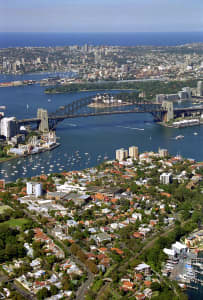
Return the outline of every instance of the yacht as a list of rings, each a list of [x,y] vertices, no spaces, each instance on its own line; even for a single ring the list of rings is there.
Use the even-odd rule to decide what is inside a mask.
[[[179,135],[175,137],[176,140],[183,139],[185,137],[183,135]]]

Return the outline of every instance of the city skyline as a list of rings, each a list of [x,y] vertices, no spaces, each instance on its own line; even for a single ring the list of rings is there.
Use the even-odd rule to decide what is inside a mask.
[[[54,0],[46,0],[42,1],[38,0],[24,1],[16,1],[8,0],[0,4],[0,31],[3,32],[178,32],[203,31],[203,19],[202,15],[203,7],[203,2],[200,0],[195,0],[195,5],[188,0],[142,0],[144,1],[136,0],[109,0],[111,1],[104,0],[100,3],[96,3],[92,0],[62,0],[58,1]]]

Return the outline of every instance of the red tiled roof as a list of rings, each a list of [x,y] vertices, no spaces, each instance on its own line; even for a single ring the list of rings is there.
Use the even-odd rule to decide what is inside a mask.
[[[124,253],[121,249],[117,248],[111,248],[111,251],[115,251],[117,254],[122,255]]]
[[[139,273],[137,273],[136,272],[135,277],[137,280],[142,280],[143,279],[143,275]]]
[[[145,286],[150,287],[152,282],[150,281],[144,281]]]

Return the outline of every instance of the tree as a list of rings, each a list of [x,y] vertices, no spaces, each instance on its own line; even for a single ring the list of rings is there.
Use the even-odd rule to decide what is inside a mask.
[[[98,269],[96,265],[93,261],[86,261],[86,264],[88,268],[93,274],[97,274],[98,273]]]
[[[51,285],[50,288],[51,295],[56,295],[58,293],[58,289],[55,285]]]
[[[38,300],[42,300],[48,297],[49,297],[50,294],[49,293],[48,289],[45,287],[44,287],[38,291],[36,295]]]
[[[86,261],[87,257],[85,253],[81,250],[77,251],[77,257],[84,263]]]
[[[71,253],[74,255],[76,255],[78,251],[79,249],[80,251],[80,248],[77,244],[73,243],[70,248]]]
[[[151,291],[161,291],[161,285],[157,282],[152,282],[151,286],[149,287],[153,290]]]
[[[71,285],[70,284],[70,280],[69,276],[64,276],[66,277],[63,277],[62,281],[62,285],[64,290],[69,290]]]

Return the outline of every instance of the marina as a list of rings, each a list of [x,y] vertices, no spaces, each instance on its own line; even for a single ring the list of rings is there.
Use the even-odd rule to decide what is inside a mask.
[[[193,295],[195,292],[197,295],[201,295],[203,288],[203,252],[197,247],[201,247],[202,243],[202,230],[194,231],[189,237],[185,237],[182,241],[183,243],[176,242],[176,243],[171,245],[171,249],[163,249],[164,253],[168,255],[169,258],[163,266],[162,271],[162,275],[168,277],[172,280],[178,281],[179,286],[183,289],[187,289],[189,295]],[[191,242],[199,246],[194,247],[194,245],[189,243]]]

